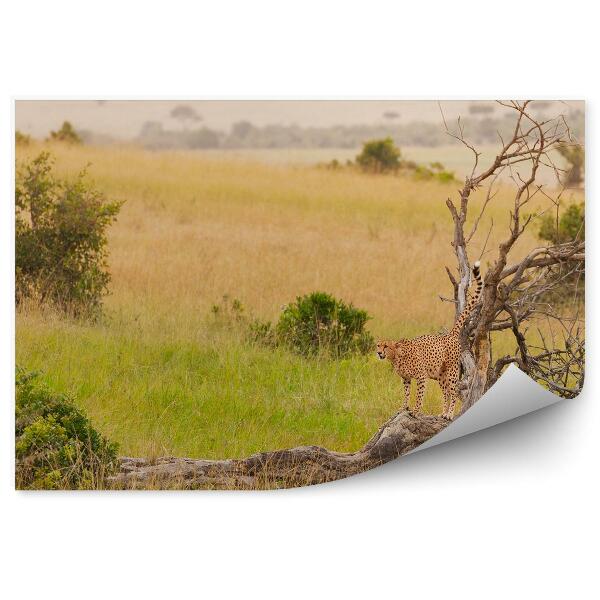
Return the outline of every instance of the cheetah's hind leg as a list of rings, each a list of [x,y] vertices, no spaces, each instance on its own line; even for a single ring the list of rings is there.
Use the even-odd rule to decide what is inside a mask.
[[[411,387],[411,380],[412,379],[403,377],[404,391],[403,410],[408,410],[409,408],[410,397]]]
[[[443,375],[440,381],[444,397],[444,410],[442,416],[449,420],[453,419],[456,402],[458,398],[457,385],[460,373],[460,367],[458,366],[449,370]]]

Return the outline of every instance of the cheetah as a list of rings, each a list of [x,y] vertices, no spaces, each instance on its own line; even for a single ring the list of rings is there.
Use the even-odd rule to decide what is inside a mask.
[[[403,339],[396,341],[378,341],[376,347],[378,358],[382,360],[389,359],[395,371],[404,381],[404,396],[403,409],[407,410],[410,397],[411,379],[417,379],[417,398],[415,408],[416,413],[421,413],[427,378],[438,381],[443,393],[444,399],[443,417],[452,420],[458,395],[457,386],[460,374],[460,334],[464,325],[480,297],[483,285],[480,274],[480,264],[478,260],[474,265],[472,271],[476,284],[476,290],[448,334],[440,334],[424,335],[411,340]]]

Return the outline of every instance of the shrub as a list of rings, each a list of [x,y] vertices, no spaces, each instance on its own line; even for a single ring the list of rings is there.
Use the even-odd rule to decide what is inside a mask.
[[[567,209],[559,218],[557,228],[557,221],[555,216],[550,214],[546,215],[542,218],[539,233],[539,237],[554,244],[571,241],[576,239],[585,240],[584,213],[584,203],[580,204],[572,204]]]
[[[16,379],[15,447],[16,451],[16,487],[20,489],[93,489],[101,486],[105,476],[114,471],[117,464],[117,445],[110,442],[93,428],[87,418],[66,396],[54,393],[37,380],[37,374],[18,369]]]
[[[444,170],[439,172],[434,175],[437,180],[443,183],[449,183],[457,180],[456,179],[455,176],[453,172],[447,171]]]
[[[444,165],[439,162],[432,162],[428,166],[405,162],[404,166],[409,169],[413,170],[414,174],[417,179],[435,179],[443,183],[448,183],[456,180],[454,173],[445,169]]]
[[[259,319],[254,319],[248,324],[247,339],[253,343],[259,343],[266,346],[272,347],[276,347],[278,342],[275,330],[270,321],[263,321]]]
[[[396,147],[391,137],[389,137],[381,140],[375,140],[364,143],[362,153],[356,157],[356,163],[362,170],[374,173],[399,172],[406,175],[411,175],[420,180],[429,180],[434,179],[443,183],[450,183],[456,181],[455,173],[446,169],[441,162],[432,162],[428,165],[420,164],[413,160],[402,159],[400,149]],[[331,161],[320,165],[330,170],[340,170],[343,166],[336,158]],[[353,162],[348,160],[345,166],[351,168],[355,166]]]
[[[81,144],[82,140],[78,133],[69,121],[64,121],[61,127],[58,131],[51,131],[48,140],[51,141],[65,142],[71,144]]]
[[[213,304],[211,308],[211,312],[215,319],[215,323],[221,326],[233,326],[244,322],[246,318],[244,314],[245,309],[242,303],[239,299],[235,298],[231,300],[228,294],[224,294],[219,304]]]
[[[357,353],[367,353],[373,347],[374,341],[371,335],[364,328],[366,323],[370,318],[366,311],[352,307],[324,292],[315,292],[298,298],[295,302],[284,308],[275,329],[275,335],[278,343],[282,343],[298,353],[306,356],[315,355],[321,352],[326,352],[337,358]],[[268,336],[270,328],[262,324],[263,333]]]
[[[454,172],[446,170],[443,164],[438,161],[430,163],[429,167],[433,174],[434,178],[443,183],[447,183],[451,182],[456,181],[455,177]]]
[[[43,302],[49,302],[76,315],[96,315],[101,307],[101,297],[106,294],[110,276],[107,270],[106,229],[115,219],[122,203],[107,203],[103,194],[92,187],[83,171],[72,181],[60,180],[53,175],[50,155],[44,151],[17,173],[15,202],[16,206],[16,226],[15,230],[16,248],[16,302],[28,297],[36,298]]]
[[[383,139],[369,141],[363,144],[362,152],[356,158],[357,164],[365,170],[376,173],[381,173],[398,170],[400,166],[400,159],[401,153],[394,143],[391,137]]]
[[[539,233],[539,237],[554,244],[565,243],[576,239],[585,240],[584,203],[570,205],[560,216],[557,223],[556,215],[546,215],[542,218]],[[579,271],[568,273],[562,265],[549,268],[545,274],[546,280],[559,283],[555,288],[543,294],[539,299],[553,306],[557,306],[567,302],[572,302],[578,288],[584,284],[585,273]]]
[[[495,106],[490,103],[486,103],[480,102],[482,103],[473,103],[469,105],[468,109],[470,114],[479,116],[480,115],[488,115],[494,112]]]
[[[562,144],[557,147],[558,151],[568,164],[568,168],[563,180],[564,185],[569,186],[577,186],[583,183],[584,176],[585,154],[583,146],[576,144]]]
[[[30,135],[25,134],[18,130],[16,130],[15,135],[15,144],[18,146],[28,146],[30,145],[32,140]]]

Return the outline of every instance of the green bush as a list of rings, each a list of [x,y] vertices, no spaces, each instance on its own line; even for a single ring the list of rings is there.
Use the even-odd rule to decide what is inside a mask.
[[[16,272],[16,299],[18,303],[25,298],[34,298],[54,305],[77,316],[91,316],[99,313],[102,296],[106,294],[110,276],[107,270],[106,229],[114,221],[121,206],[119,202],[107,203],[104,195],[90,185],[84,170],[72,181],[58,179],[53,175],[50,154],[43,152],[17,172],[15,201],[16,207],[15,248]]]
[[[48,140],[51,141],[65,142],[71,144],[81,144],[82,140],[80,136],[72,125],[69,121],[64,121],[61,127],[58,131],[51,131]]]
[[[374,341],[371,335],[364,328],[370,318],[366,311],[352,307],[324,292],[315,292],[298,298],[295,302],[285,307],[275,328],[275,338],[279,344],[283,344],[300,354],[307,356],[315,355],[324,352],[338,358],[357,353],[367,353],[373,348]],[[262,324],[262,332],[268,338],[270,328]]]
[[[374,173],[381,173],[393,171],[397,171],[400,166],[400,159],[401,153],[390,136],[384,139],[369,141],[363,144],[362,152],[356,158],[357,164],[365,170]]]
[[[578,144],[560,144],[557,148],[558,151],[568,164],[567,171],[563,179],[563,183],[567,186],[577,186],[583,183],[584,177],[585,156],[584,147]]]
[[[254,319],[248,324],[247,339],[253,343],[258,343],[270,347],[275,347],[279,344],[276,336],[276,332],[270,321],[263,321],[259,319]]]
[[[549,241],[555,244],[571,241],[576,239],[585,240],[585,224],[584,203],[579,204],[572,204],[560,216],[558,223],[555,215],[547,214],[542,218],[539,233],[539,237],[544,240]]]
[[[401,172],[412,174],[416,179],[434,179],[444,183],[456,181],[454,173],[445,169],[444,165],[439,162],[433,162],[428,165],[422,165],[410,160],[401,159],[401,151],[393,142],[392,138],[388,137],[384,139],[371,141],[364,143],[362,153],[356,157],[356,163],[365,171],[374,173]],[[331,169],[339,168],[339,162],[333,161],[326,166]]]
[[[561,214],[557,224],[556,215],[546,215],[542,218],[539,233],[540,238],[555,244],[585,239],[584,204],[572,204]],[[548,268],[545,276],[548,281],[559,283],[555,287],[541,296],[540,301],[546,302],[552,306],[556,306],[573,301],[578,289],[584,285],[585,273],[578,271],[570,273],[565,272],[565,267],[561,265]]]
[[[419,179],[435,179],[443,183],[447,183],[456,181],[454,173],[445,169],[444,165],[439,162],[433,162],[429,164],[429,166],[405,162],[403,166],[413,171],[416,178]]]
[[[225,293],[219,303],[212,305],[211,312],[214,318],[214,323],[220,326],[230,327],[244,323],[246,320],[245,309],[241,301],[236,298],[231,299],[229,295]]]
[[[20,489],[94,489],[102,486],[105,476],[113,472],[117,464],[117,445],[110,442],[93,428],[87,418],[66,396],[54,393],[37,380],[37,375],[18,369],[16,379],[15,447],[16,451],[16,487]]]

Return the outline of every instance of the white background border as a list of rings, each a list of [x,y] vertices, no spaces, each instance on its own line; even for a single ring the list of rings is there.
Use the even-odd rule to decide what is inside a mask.
[[[4,2],[0,14],[1,97],[2,303],[1,527],[2,569],[1,590],[7,598],[161,598],[182,596],[260,598],[369,598],[387,592],[397,597],[524,598],[590,598],[597,568],[600,387],[594,367],[599,319],[593,314],[588,326],[588,378],[583,396],[501,426],[409,457],[350,480],[308,489],[263,493],[16,493],[13,489],[13,371],[12,222],[12,97],[276,98],[484,98],[518,96],[587,99],[587,160],[593,165],[598,131],[597,22],[585,1],[423,2],[264,2],[128,2],[34,1]],[[588,306],[598,306],[597,243],[590,234],[588,248],[594,275],[587,275]],[[598,228],[593,170],[587,169],[588,233]]]

